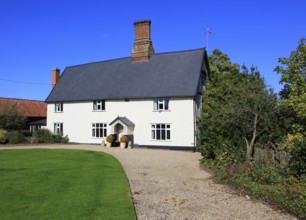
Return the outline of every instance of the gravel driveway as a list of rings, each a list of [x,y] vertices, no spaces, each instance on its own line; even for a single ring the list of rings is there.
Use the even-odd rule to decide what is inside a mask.
[[[297,219],[290,215],[277,211],[262,203],[253,201],[244,196],[238,195],[225,186],[213,183],[210,174],[201,168],[199,161],[202,156],[198,153],[178,151],[145,149],[131,149],[109,148],[93,145],[69,145],[57,146],[42,145],[34,148],[64,148],[83,149],[106,152],[116,157],[122,164],[128,177],[138,219],[202,219],[206,220],[223,219],[233,220],[234,219],[253,220],[276,219],[274,220],[287,219]],[[29,146],[24,148],[33,148],[33,146]]]

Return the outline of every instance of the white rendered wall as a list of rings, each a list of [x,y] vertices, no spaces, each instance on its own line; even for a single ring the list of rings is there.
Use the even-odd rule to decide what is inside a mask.
[[[142,145],[169,146],[183,146],[194,147],[194,102],[192,98],[186,98],[184,99],[169,99],[169,110],[160,112],[153,110],[153,99],[147,100],[131,100],[127,102],[123,100],[117,101],[112,101],[106,100],[105,107],[106,111],[93,111],[93,102],[73,103],[64,103],[63,112],[54,112],[54,104],[48,104],[47,128],[53,131],[54,123],[63,123],[64,135],[68,135],[70,142],[85,143],[101,143],[102,138],[92,138],[92,123],[107,123],[108,127],[107,133],[110,134],[111,130],[109,125],[117,116],[126,117],[135,124],[134,131],[134,144]],[[164,123],[171,124],[171,140],[151,140],[151,123]]]

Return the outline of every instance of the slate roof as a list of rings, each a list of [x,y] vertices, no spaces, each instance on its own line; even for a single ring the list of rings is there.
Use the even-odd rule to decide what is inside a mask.
[[[3,112],[7,111],[8,107],[7,106],[11,107],[11,106],[15,105],[18,112],[24,116],[29,117],[46,117],[47,115],[47,104],[42,101],[30,100],[21,99],[11,98],[6,98],[0,97],[0,115],[2,111]]]
[[[204,56],[205,48],[192,50],[166,53],[153,54],[148,61],[137,62],[133,62],[131,57],[92,63],[67,67],[64,71],[56,85],[49,95],[46,100],[47,103],[58,102],[71,102],[107,99],[138,98],[171,97],[188,97],[196,95],[201,72],[201,68],[203,63],[207,65],[204,61]]]
[[[46,119],[42,119],[40,120],[34,121],[29,123],[29,125],[39,125],[46,126],[47,122],[46,123]]]
[[[118,116],[117,118],[110,123],[108,124],[110,125],[114,124],[116,121],[120,121],[126,125],[127,126],[134,126],[135,124],[127,118],[125,117],[120,117]]]

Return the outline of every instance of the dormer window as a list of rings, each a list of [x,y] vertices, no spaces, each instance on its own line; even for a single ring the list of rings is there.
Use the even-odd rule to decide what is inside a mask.
[[[105,109],[105,100],[97,100],[93,102],[93,110],[96,111],[104,111]]]
[[[160,111],[169,110],[169,99],[167,98],[155,98],[154,101],[154,111]]]
[[[56,103],[55,106],[55,112],[63,112],[63,103]]]

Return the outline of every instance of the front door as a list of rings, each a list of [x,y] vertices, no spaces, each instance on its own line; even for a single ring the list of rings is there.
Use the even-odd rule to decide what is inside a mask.
[[[117,140],[115,140],[119,142],[121,137],[124,133],[124,127],[119,123],[117,123],[114,128],[115,135],[116,133],[117,135]]]

